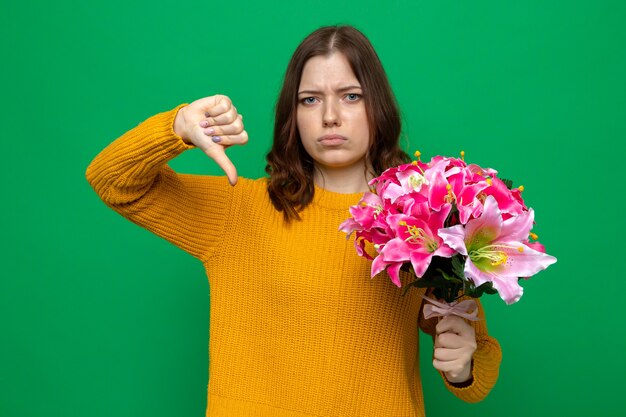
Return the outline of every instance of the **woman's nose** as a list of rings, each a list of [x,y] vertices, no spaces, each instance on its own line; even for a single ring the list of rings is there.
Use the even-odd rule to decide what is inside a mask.
[[[341,126],[341,119],[339,110],[336,103],[329,102],[325,104],[323,116],[323,123],[324,127]]]

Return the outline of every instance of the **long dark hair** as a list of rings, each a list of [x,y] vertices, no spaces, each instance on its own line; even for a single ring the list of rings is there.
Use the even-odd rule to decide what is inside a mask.
[[[286,221],[300,219],[298,212],[307,206],[312,200],[314,193],[314,162],[303,147],[297,127],[298,90],[304,65],[311,58],[317,56],[327,56],[335,52],[344,53],[355,75],[362,87],[370,134],[370,145],[366,159],[371,167],[375,176],[379,175],[386,169],[408,161],[410,157],[399,147],[399,139],[401,131],[401,122],[398,105],[381,62],[369,40],[358,30],[351,26],[340,25],[323,27],[308,35],[296,49],[288,65],[276,106],[273,145],[267,156],[266,171],[269,175],[268,186],[269,195],[275,208],[283,213]]]

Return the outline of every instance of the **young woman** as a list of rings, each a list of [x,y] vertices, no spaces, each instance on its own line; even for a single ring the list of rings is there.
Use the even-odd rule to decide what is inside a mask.
[[[177,245],[204,263],[211,288],[210,368],[207,416],[359,416],[422,416],[424,411],[418,356],[418,326],[435,338],[433,361],[449,390],[465,401],[479,401],[487,395],[497,378],[501,354],[498,343],[488,335],[484,320],[470,324],[455,316],[437,322],[421,320],[421,290],[413,289],[405,295],[385,277],[369,278],[370,263],[356,254],[353,245],[337,227],[349,216],[348,207],[358,202],[370,178],[408,159],[398,144],[401,127],[396,102],[382,66],[368,39],[352,26],[323,27],[309,35],[296,50],[288,66],[276,109],[274,141],[266,160],[269,178],[238,180],[236,170],[223,149],[248,142],[241,116],[226,95],[207,97],[154,116],[117,139],[96,157],[87,170],[88,180],[105,203],[130,220]],[[178,174],[166,165],[168,161],[194,146],[200,148],[225,171],[227,178]]]

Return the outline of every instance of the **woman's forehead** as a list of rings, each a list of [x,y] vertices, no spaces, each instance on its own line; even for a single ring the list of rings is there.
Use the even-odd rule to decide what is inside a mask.
[[[321,55],[310,58],[304,65],[300,82],[299,91],[333,91],[344,90],[350,88],[360,88],[360,84],[356,76],[352,70],[351,66],[344,54],[337,52],[330,55]]]

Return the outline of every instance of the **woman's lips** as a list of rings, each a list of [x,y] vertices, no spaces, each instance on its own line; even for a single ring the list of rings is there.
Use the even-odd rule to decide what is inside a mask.
[[[347,138],[343,136],[339,135],[333,135],[326,135],[319,138],[318,141],[321,145],[326,146],[338,146],[346,142]]]

